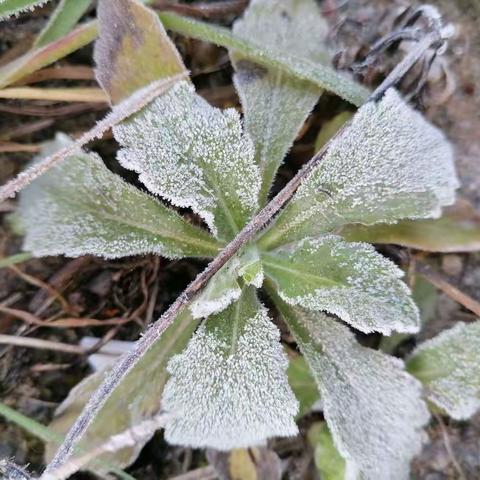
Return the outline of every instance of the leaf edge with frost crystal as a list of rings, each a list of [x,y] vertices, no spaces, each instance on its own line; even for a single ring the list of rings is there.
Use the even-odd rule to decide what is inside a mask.
[[[259,240],[263,249],[269,250],[305,237],[333,231],[347,224],[357,223],[368,225],[379,223],[394,223],[402,219],[438,218],[442,207],[450,205],[455,201],[455,191],[459,184],[454,165],[453,149],[441,131],[430,123],[419,113],[406,104],[397,91],[391,87],[378,103],[371,101],[361,107],[354,116],[348,128],[333,140],[322,160],[301,185],[288,205]]]
[[[153,193],[160,195],[178,207],[190,208],[204,219],[214,236],[223,240],[233,239],[258,209],[258,194],[260,187],[260,175],[254,161],[253,145],[248,135],[243,130],[239,115],[234,109],[222,110],[212,106],[196,93],[193,86],[187,81],[178,81],[168,92],[152,101],[149,105],[126,121],[113,128],[114,135],[121,147],[116,157],[123,167],[138,173],[140,181]]]
[[[171,444],[188,446],[194,448],[213,448],[220,451],[262,445],[272,436],[292,436],[297,434],[298,428],[294,419],[298,409],[298,403],[289,385],[287,376],[288,360],[280,341],[280,332],[268,317],[267,310],[259,302],[253,287],[245,287],[239,300],[221,313],[209,317],[199,328],[185,350],[171,359],[168,366],[170,377],[162,397],[162,406],[169,417],[165,430],[165,438]]]
[[[235,70],[233,81],[242,105],[246,130],[254,141],[256,154],[255,158],[262,174],[261,205],[265,202],[277,170],[306,119],[323,91],[310,82],[299,79],[277,68],[262,66],[233,49],[229,53]],[[239,38],[250,40],[283,53],[297,54],[300,49],[303,57],[313,62],[326,63],[330,60],[329,55],[320,48],[325,45],[328,27],[317,5],[311,0],[255,0],[250,3],[243,16],[234,22],[231,32]]]
[[[265,273],[275,287],[280,297],[290,305],[296,305],[315,311],[324,311],[334,314],[357,329],[365,333],[378,332],[389,336],[393,331],[414,333],[419,330],[420,322],[419,313],[408,287],[400,278],[405,274],[395,264],[375,251],[372,245],[362,243],[347,243],[339,236],[329,234],[314,238],[306,238],[299,242],[263,255]]]
[[[480,409],[480,319],[468,324],[461,322],[419,345],[412,353],[407,360],[407,368],[409,372],[421,381],[425,388],[427,398],[456,420],[467,420]]]
[[[78,256],[92,254],[109,258],[116,258],[138,254],[154,253],[171,258],[194,256],[203,258],[215,256],[222,246],[205,231],[189,223],[185,219],[150,195],[127,183],[119,176],[108,170],[98,154],[79,151],[38,178],[22,192],[17,213],[25,230],[24,249],[37,256],[54,255]],[[45,143],[41,157],[71,144],[72,140],[66,135],[58,133],[55,140]]]
[[[346,326],[323,314],[289,306],[278,297],[270,286],[269,291],[306,359],[317,382],[323,404],[324,414],[337,448],[346,461],[346,480],[379,480],[409,480],[409,463],[420,451],[426,436],[423,430],[430,417],[427,407],[421,398],[421,384],[404,370],[404,365],[401,360],[360,345]],[[361,360],[353,366],[352,359],[355,353]],[[372,367],[368,376],[364,370],[369,363]],[[378,401],[373,409],[375,397]],[[358,407],[363,403],[363,408]]]

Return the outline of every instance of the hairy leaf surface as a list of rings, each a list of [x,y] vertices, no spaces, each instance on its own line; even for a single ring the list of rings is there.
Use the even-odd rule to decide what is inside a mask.
[[[166,439],[171,443],[200,448],[204,447],[226,450],[264,444],[271,436],[294,436],[298,430],[294,420],[299,405],[289,386],[286,372],[288,360],[279,341],[280,335],[278,330],[269,320],[266,309],[257,301],[253,287],[247,287],[239,300],[220,314],[209,317],[196,333],[185,350],[169,362],[168,369],[171,376],[165,388],[162,405],[171,418],[166,427]]]
[[[336,315],[356,328],[366,333],[377,331],[387,335],[393,331],[404,332],[414,332],[418,330],[419,324],[418,310],[411,297],[409,289],[401,279],[403,272],[394,264],[376,252],[371,245],[360,243],[347,243],[337,236],[328,234],[316,239],[308,238],[296,244],[263,255],[265,273],[275,285],[281,298],[291,305],[299,305],[312,310],[329,312]]]
[[[254,161],[254,149],[250,138],[244,134],[238,113],[234,109],[221,110],[213,107],[195,93],[192,85],[185,80],[173,86],[167,93],[156,99],[143,110],[122,124],[114,127],[115,137],[123,147],[118,154],[118,159],[124,167],[138,172],[141,180],[151,192],[161,195],[179,207],[190,207],[203,218],[214,234],[223,239],[232,239],[257,209],[260,184],[260,175]]]
[[[151,196],[128,184],[107,169],[98,155],[91,153],[79,152],[41,176],[22,192],[20,199],[19,214],[26,231],[24,249],[38,256],[62,254],[73,257],[90,254],[113,258],[137,254],[155,253],[172,258],[188,256],[205,257],[215,256],[221,247],[207,232],[190,224]],[[56,140],[46,144],[43,154],[47,155],[69,144],[72,140],[60,133]]]
[[[439,217],[442,207],[453,203],[458,182],[454,167],[452,149],[442,132],[425,120],[422,115],[409,107],[394,89],[389,89],[378,103],[369,102],[359,109],[348,129],[335,140],[318,166],[299,188],[294,198],[262,240],[262,244],[269,248],[309,236],[335,229],[349,223],[360,223],[368,225],[380,222],[393,223],[403,218],[422,218]]]
[[[145,354],[139,362],[126,376],[108,399],[80,441],[78,447],[84,452],[88,452],[107,441],[111,436],[122,432],[157,414],[160,409],[160,401],[167,377],[166,364],[171,357],[185,348],[197,324],[189,314],[188,310],[184,309]],[[89,376],[72,390],[66,400],[60,405],[50,427],[60,434],[66,434],[77,418],[91,396],[111,370],[107,370]],[[139,441],[134,448],[128,447],[113,453],[100,456],[99,460],[122,468],[131,464],[138,456],[146,441]],[[88,469],[104,475],[109,468],[96,462]],[[55,453],[56,445],[47,444],[46,458],[51,459]]]
[[[453,418],[459,420],[468,419],[480,409],[480,320],[470,324],[459,322],[454,327],[444,331],[432,339],[425,342],[417,348],[407,362],[408,370],[423,383],[426,388],[427,398],[443,409]]]
[[[298,78],[277,68],[264,67],[233,50],[230,54],[235,68],[234,83],[242,101],[246,128],[255,142],[255,158],[263,175],[261,198],[265,201],[276,172],[306,118],[319,98],[322,90],[310,82]],[[269,49],[300,56],[317,63],[329,63],[329,57],[324,48],[328,27],[317,6],[313,0],[256,0],[250,3],[242,19],[236,21],[233,26],[233,33],[239,37],[258,43]]]
[[[347,463],[347,479],[376,480],[409,480],[409,462],[421,450],[423,435],[422,428],[429,420],[429,413],[421,397],[421,384],[406,372],[400,360],[360,345],[348,328],[323,314],[289,307],[277,297],[276,302],[296,339],[317,381],[324,407],[324,414],[337,447]]]

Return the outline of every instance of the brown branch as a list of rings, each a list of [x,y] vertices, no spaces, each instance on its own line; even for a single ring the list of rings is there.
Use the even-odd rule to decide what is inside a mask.
[[[72,427],[52,461],[47,467],[47,472],[54,470],[66,462],[71,455],[76,444],[85,432],[114,390],[157,340],[180,312],[196,294],[202,290],[213,275],[260,231],[286,203],[293,195],[302,182],[319,163],[327,151],[332,141],[341,135],[349,124],[345,124],[330,140],[290,181],[244,228],[194,280],[156,322],[147,329],[141,339],[137,341],[131,352],[122,357],[102,384],[93,395]],[[406,72],[413,66],[423,53],[441,38],[439,32],[427,36],[428,40],[421,42],[421,48],[416,48],[408,54],[377,89],[372,94],[369,100],[378,100],[386,90],[397,83]]]

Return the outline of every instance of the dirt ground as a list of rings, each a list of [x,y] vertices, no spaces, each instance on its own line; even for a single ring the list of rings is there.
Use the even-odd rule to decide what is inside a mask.
[[[85,335],[134,341],[147,324],[156,319],[203,267],[202,263],[189,260],[169,261],[151,256],[110,261],[89,257],[70,259],[60,257],[29,260],[16,268],[0,269],[0,306],[29,313],[42,320],[69,316],[73,318],[120,319],[117,325],[76,328],[52,329],[26,323],[16,315],[0,313],[0,332],[75,344]],[[462,181],[461,196],[469,201],[480,211],[480,7],[479,0],[434,0],[445,17],[456,26],[457,33],[445,58],[445,66],[455,85],[449,98],[424,103],[426,115],[442,128],[455,146],[458,170]],[[84,357],[59,352],[0,346],[0,400],[44,424],[51,419],[54,409],[89,371]],[[55,131],[61,130],[74,136],[92,126],[107,110],[106,104],[84,104],[37,101],[0,100],[0,153],[0,184],[23,168],[42,141],[52,138]],[[412,480],[480,480],[480,413],[469,422],[457,422],[436,415],[428,429],[429,439],[413,466]],[[396,9],[409,2],[397,0],[326,0],[322,4],[334,31],[342,23],[342,28],[337,32],[343,54],[339,61],[347,64],[362,53],[387,25]],[[219,106],[238,106],[238,100],[231,84],[231,69],[225,50],[178,37],[177,42],[200,92],[212,103]],[[128,471],[138,479],[164,479],[209,465],[203,452],[168,447],[159,432],[145,448],[137,461]],[[35,12],[0,24],[0,64],[4,64],[24,51],[42,26],[50,9],[46,7]],[[480,253],[431,255],[427,258],[462,291],[480,301]],[[43,443],[0,418],[0,458],[11,457],[19,464],[29,464],[31,472],[39,472],[43,466]],[[322,98],[280,172],[282,180],[288,179],[313,151],[313,144],[318,127],[345,106],[337,99],[327,96]],[[285,479],[316,479],[311,450],[303,436],[293,440],[272,442],[271,447],[278,455]],[[433,317],[417,340],[429,338],[458,320],[472,320],[473,315],[445,294],[440,292]],[[8,220],[16,206],[13,200],[0,205],[0,258],[21,251],[21,237],[16,236]],[[136,176],[122,170],[115,160],[115,145],[109,134],[89,146],[100,153],[110,168],[135,184]],[[92,68],[92,49],[89,45],[59,63],[63,66],[80,65]],[[300,420],[303,432],[318,416],[313,414]],[[23,145],[16,151],[4,152],[1,147],[7,143]],[[67,80],[50,80],[41,84],[48,86],[69,85]],[[75,82],[76,86],[94,86],[93,78]],[[381,70],[364,79],[375,82]],[[79,474],[72,478],[92,478],[85,474]],[[385,59],[384,69],[394,59]]]

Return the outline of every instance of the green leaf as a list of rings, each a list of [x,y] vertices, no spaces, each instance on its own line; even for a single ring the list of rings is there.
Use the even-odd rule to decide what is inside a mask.
[[[168,36],[157,15],[136,0],[100,0],[97,12],[99,24],[99,38],[95,45],[96,76],[101,86],[110,96],[112,103],[116,104],[139,89],[157,80],[175,75],[186,71],[181,58],[175,46]]]
[[[90,43],[95,38],[97,31],[96,21],[92,21],[81,25],[67,35],[41,47],[30,50],[26,53],[0,68],[0,88],[3,88],[46,66],[47,66]]]
[[[262,174],[261,203],[265,202],[277,170],[307,117],[317,101],[322,90],[310,82],[298,79],[280,69],[262,66],[231,49],[230,53],[235,69],[234,82],[242,103],[246,128],[255,143],[255,158]],[[325,64],[330,63],[330,58],[324,49],[328,27],[317,6],[313,0],[256,0],[250,3],[242,19],[236,21],[233,26],[233,33],[239,38],[253,41],[267,48],[302,57],[316,63]]]
[[[480,320],[473,323],[467,324],[459,321],[454,327],[444,331],[432,339],[425,342],[418,347],[407,361],[407,365],[409,372],[420,380],[425,387],[428,399],[448,413],[453,418],[459,420],[468,419],[480,409]]]
[[[166,364],[172,356],[185,348],[197,324],[189,314],[187,309],[184,309],[145,354],[139,362],[133,367],[108,399],[77,445],[84,451],[89,451],[102,444],[113,435],[124,431],[157,414],[160,408],[160,400],[167,378]],[[62,436],[66,434],[93,393],[109,374],[109,369],[88,377],[71,391],[68,397],[59,407],[50,428]],[[101,455],[99,459],[122,468],[134,462],[146,442],[140,442],[133,448],[129,447],[107,455]],[[89,468],[98,474],[105,474],[109,469],[96,463]],[[51,459],[55,451],[55,444],[47,445],[47,459]]]
[[[309,412],[314,404],[318,401],[320,397],[316,385],[315,381],[311,374],[310,370],[303,356],[300,355],[290,359],[288,370],[288,375],[289,383],[300,405],[299,408],[298,418]]]
[[[309,430],[307,435],[310,443],[314,449],[314,457],[315,465],[320,475],[322,480],[345,480],[345,470],[346,466],[344,460],[336,448],[331,434],[325,422],[318,422],[313,424]]]
[[[393,331],[404,332],[418,332],[419,322],[418,310],[411,298],[408,287],[401,279],[403,272],[393,263],[375,252],[374,248],[368,244],[344,242],[340,236],[326,235],[316,239],[308,238],[300,242],[262,256],[266,275],[274,285],[282,299],[292,305],[298,305],[316,311],[326,311],[336,315],[359,330],[366,333],[377,331],[387,335]]]
[[[230,261],[225,264],[209,281],[207,285],[199,295],[191,302],[190,309],[194,318],[205,318],[212,314],[218,313],[226,309],[232,303],[240,297],[242,290],[238,282],[239,270],[240,262],[238,257],[233,257]]]
[[[91,5],[92,0],[61,0],[57,7],[51,15],[47,24],[35,40],[33,47],[38,48],[46,45],[61,38],[69,33],[75,26]]]
[[[188,223],[184,219],[152,197],[127,183],[107,169],[97,154],[80,152],[48,171],[23,191],[20,201],[19,214],[26,231],[24,249],[38,256],[63,254],[69,256],[92,254],[113,258],[137,254],[155,253],[172,258],[188,256],[206,257],[215,256],[221,247],[207,232]],[[72,140],[60,133],[54,142],[46,143],[43,154],[47,155],[69,144]]]
[[[286,373],[288,360],[279,341],[280,332],[270,321],[266,309],[258,302],[253,287],[246,287],[238,301],[220,314],[209,317],[196,333],[185,350],[169,362],[168,369],[171,376],[165,388],[162,405],[169,417],[166,427],[165,436],[170,443],[200,448],[213,448],[219,450],[227,450],[264,444],[269,437],[295,435],[298,430],[294,420],[298,407],[298,403],[289,387]]]
[[[335,445],[347,464],[347,478],[360,478],[364,480],[409,480],[409,462],[421,450],[424,426],[429,420],[428,410],[421,398],[421,384],[403,370],[403,364],[400,360],[360,345],[347,327],[323,314],[290,307],[273,294],[276,304],[286,321],[310,367],[319,389],[323,404],[325,417],[333,437]]]
[[[461,201],[446,209],[440,218],[431,220],[405,220],[392,225],[386,224],[381,224],[373,226],[348,225],[342,229],[341,234],[350,241],[365,241],[370,243],[387,244],[395,244],[426,251],[447,253],[452,252],[471,252],[480,250],[480,216],[474,209],[472,205],[465,201]]]
[[[293,55],[283,51],[266,48],[258,43],[243,39],[232,34],[228,29],[189,18],[180,16],[170,12],[163,12],[158,15],[166,28],[183,35],[215,44],[237,52],[243,56],[264,66],[282,70],[296,77],[300,80],[306,80],[319,87],[332,92],[357,106],[361,105],[368,99],[369,91],[343,74],[337,72],[331,67],[303,58],[297,54]]]
[[[422,277],[419,276],[415,278],[415,282],[412,291],[412,297],[419,310],[421,322],[420,328],[424,327],[426,323],[434,317],[438,298],[438,292],[436,287]],[[393,335],[383,337],[380,342],[379,349],[388,354],[393,354],[400,344],[407,339],[412,337],[411,334],[399,333],[394,333]]]
[[[238,272],[239,276],[241,276],[247,285],[252,285],[260,289],[264,280],[264,273],[263,266],[258,249],[254,246],[250,244],[240,256],[240,264]]]
[[[378,103],[370,102],[359,109],[346,131],[334,140],[323,159],[299,188],[293,199],[262,238],[261,243],[264,248],[271,248],[310,236],[334,230],[348,223],[360,223],[368,225],[384,222],[393,223],[403,218],[435,218],[441,215],[441,207],[453,203],[458,182],[454,166],[452,149],[442,132],[426,121],[422,115],[409,107],[394,89],[389,89]]]
[[[123,166],[139,173],[139,178],[151,192],[161,195],[179,207],[190,207],[203,218],[215,236],[223,240],[232,239],[258,209],[258,195],[260,187],[260,175],[254,161],[254,150],[250,138],[244,134],[238,113],[233,109],[221,110],[211,106],[195,92],[193,87],[187,80],[176,83],[164,96],[158,97],[139,113],[113,129],[116,138],[123,148],[118,152],[118,159]]]
[[[32,11],[37,7],[45,5],[50,0],[0,0],[0,21],[5,19],[13,15],[16,15],[27,12]]]

